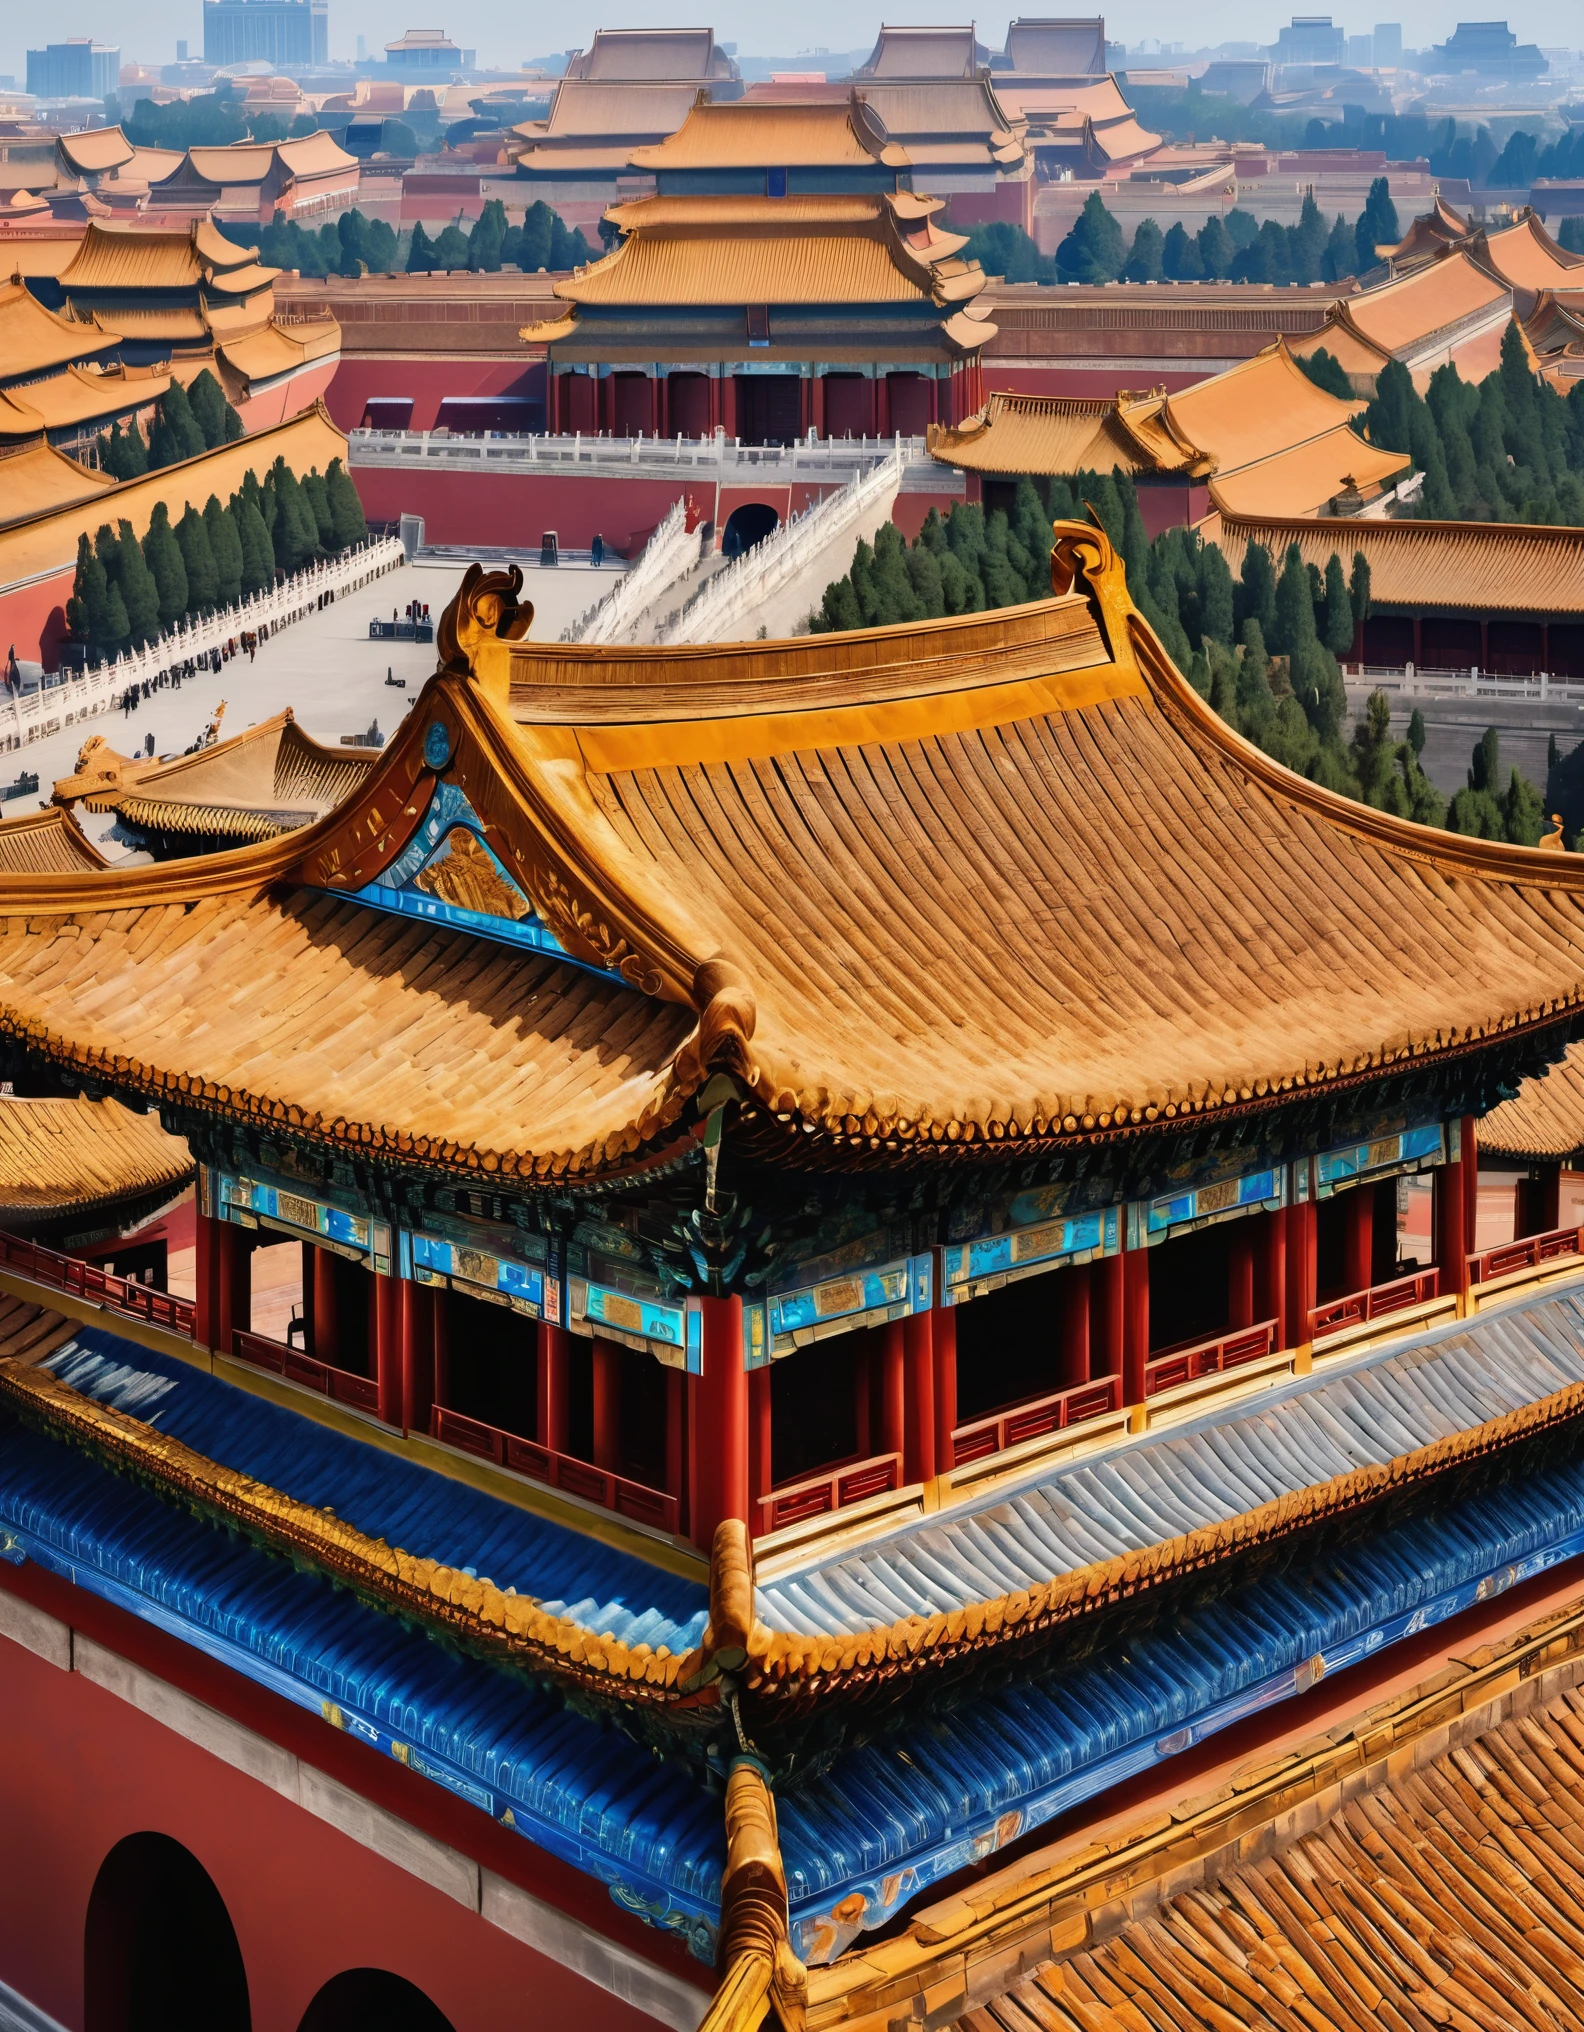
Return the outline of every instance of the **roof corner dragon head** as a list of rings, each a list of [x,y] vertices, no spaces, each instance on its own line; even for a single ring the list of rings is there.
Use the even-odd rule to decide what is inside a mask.
[[[455,596],[443,614],[438,627],[437,646],[442,672],[474,679],[503,702],[509,686],[510,646],[526,637],[534,615],[533,603],[522,600],[523,574],[517,565],[488,573],[476,562],[470,565]]]

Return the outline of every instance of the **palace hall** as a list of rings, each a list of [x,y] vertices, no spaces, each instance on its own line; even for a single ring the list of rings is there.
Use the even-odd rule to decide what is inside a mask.
[[[91,743],[50,814],[0,836],[0,1212],[30,1148],[53,1155],[36,1208],[0,1227],[0,1695],[29,1754],[0,1776],[11,1826],[42,1855],[0,1910],[9,1979],[46,1997],[79,1949],[105,1805],[229,1870],[258,2023],[296,2022],[325,1974],[327,1922],[442,2000],[531,1990],[548,2019],[600,2028],[1135,2027],[1137,1993],[1237,1998],[1204,2022],[1358,2027],[1326,1987],[1336,1965],[1435,2024],[1433,1969],[1496,1996],[1527,1965],[1557,2024],[1584,1994],[1562,1894],[1492,1901],[1491,1829],[1572,1857],[1529,1772],[1579,1766],[1584,1614],[1557,1597],[1584,1548],[1584,1233],[1571,1164],[1584,1148],[1584,860],[1410,825],[1287,772],[1215,716],[1138,613],[1105,533],[1058,522],[1049,599],[895,628],[667,648],[587,645],[537,634],[519,571],[471,568],[437,632],[437,670],[383,749],[332,752],[282,716],[202,754],[146,768]],[[903,273],[901,191],[659,197],[653,205],[870,206],[852,239]],[[191,1250],[193,1298],[117,1258],[196,1179],[160,1245]],[[66,807],[111,810],[148,848],[119,866],[71,847]],[[1332,1679],[1375,1689],[1366,1723],[1324,1709]],[[577,283],[637,260],[644,230]],[[1493,1178],[1511,1214],[1499,1236],[1484,1223]],[[266,1317],[284,1263],[301,1302]]]

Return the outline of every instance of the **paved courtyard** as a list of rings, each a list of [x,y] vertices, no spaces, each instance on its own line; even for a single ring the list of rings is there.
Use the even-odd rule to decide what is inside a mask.
[[[0,816],[15,816],[48,802],[53,782],[73,772],[81,747],[96,734],[125,754],[152,735],[157,755],[179,754],[197,739],[223,699],[227,703],[221,736],[233,735],[289,706],[306,732],[333,746],[345,735],[364,735],[374,722],[388,739],[436,666],[434,646],[368,639],[369,621],[402,611],[410,599],[425,602],[436,623],[460,582],[463,566],[451,562],[407,564],[345,599],[290,625],[259,648],[255,662],[240,658],[139,703],[130,713],[112,710],[0,757],[0,789],[10,788],[22,771],[38,773],[39,790],[0,803]],[[527,596],[535,602],[534,639],[553,638],[615,583],[617,574],[566,566],[526,572]],[[78,812],[84,830],[114,857],[121,851],[110,835],[115,817]],[[405,691],[387,684],[387,675],[405,680]]]

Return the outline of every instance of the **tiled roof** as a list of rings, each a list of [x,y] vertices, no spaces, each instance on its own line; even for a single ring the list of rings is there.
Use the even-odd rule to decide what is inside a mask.
[[[692,107],[680,128],[665,141],[633,150],[631,160],[634,167],[657,170],[741,167],[760,168],[766,165],[871,168],[879,161],[893,167],[907,167],[907,152],[889,142],[874,120],[864,117],[859,104],[765,104],[747,100],[715,105],[703,100]]]
[[[864,78],[901,79],[911,81],[938,79],[972,79],[976,74],[978,63],[974,29],[971,25],[963,27],[908,27],[882,26],[874,51],[854,75]]]
[[[64,810],[53,806],[0,821],[0,875],[46,873],[68,874],[106,867],[105,859]],[[0,464],[0,491],[9,486],[10,464]]]
[[[858,98],[880,116],[888,133],[912,152],[915,142],[956,138],[979,142],[992,150],[1010,147],[1021,156],[1019,137],[1023,123],[1002,106],[992,86],[982,78],[970,78],[957,82],[895,82],[865,79],[858,87]]]
[[[1479,1140],[1482,1153],[1535,1160],[1552,1160],[1571,1157],[1584,1149],[1584,1045],[1575,1044],[1542,1076],[1525,1079],[1516,1095],[1490,1112],[1479,1122]]]
[[[1473,229],[1469,219],[1458,213],[1437,194],[1430,213],[1416,217],[1402,240],[1394,245],[1379,247],[1375,251],[1395,264],[1405,266],[1417,261],[1432,258],[1447,246],[1461,243],[1469,237]]]
[[[52,510],[67,510],[113,488],[116,484],[110,475],[79,465],[39,437],[23,446],[0,453],[0,527]],[[0,437],[9,429],[4,396],[0,395]],[[30,429],[42,431],[42,417],[37,417]]]
[[[317,820],[361,782],[375,759],[375,751],[352,748],[328,749],[302,732],[289,708],[199,753],[152,764],[119,756],[101,738],[90,741],[79,758],[77,773],[53,786],[58,804],[83,800],[92,811],[116,810],[136,825],[151,830],[260,839]]]
[[[1373,289],[1365,289],[1333,307],[1326,326],[1311,337],[1294,342],[1294,350],[1306,353],[1324,347],[1338,357],[1346,369],[1359,371],[1341,342],[1350,336],[1364,345],[1363,370],[1371,371],[1388,357],[1412,352],[1423,340],[1482,313],[1494,314],[1511,299],[1508,286],[1484,270],[1459,246]],[[1374,349],[1376,357],[1370,362],[1367,349]]]
[[[596,1173],[669,1136],[711,1067],[736,1066],[766,1136],[812,1160],[869,1141],[926,1165],[1005,1146],[1050,1149],[1134,1125],[1258,1112],[1565,1022],[1584,1001],[1584,863],[1401,822],[1297,778],[1235,736],[1177,673],[1127,603],[1122,571],[1099,532],[1062,526],[1057,568],[1087,561],[1106,633],[1077,595],[988,614],[839,635],[666,652],[508,642],[460,610],[445,627],[511,668],[510,722],[474,680],[437,676],[358,791],[313,829],[219,860],[114,871],[75,886],[17,878],[1,890],[0,1025],[76,1067],[114,1059],[128,1088],[266,1118],[287,1111],[309,1141],[412,1152],[416,1162],[535,1180]],[[449,777],[568,960],[618,970],[618,980],[357,904],[416,841],[432,789],[422,746],[438,721],[459,759]],[[289,427],[230,449],[235,471],[286,446]],[[171,470],[146,483],[170,499]]]
[[[1219,543],[1236,575],[1248,542],[1260,542],[1278,558],[1295,542],[1306,560],[1323,570],[1333,551],[1349,562],[1355,552],[1363,553],[1370,565],[1372,602],[1385,607],[1478,609],[1494,613],[1552,612],[1561,617],[1584,617],[1584,531],[1567,525],[1529,525],[1322,517],[1294,518],[1224,513],[1199,525],[1204,536]]]
[[[1014,79],[1019,74],[1066,77],[1105,73],[1106,63],[1104,22],[1098,18],[1066,19],[1036,18],[1013,20],[1008,27],[1005,53],[1012,63]],[[1004,72],[997,83],[1007,82]]]
[[[134,223],[92,221],[73,261],[59,276],[69,298],[74,291],[191,289],[202,283],[226,287],[231,278],[251,274],[259,279],[246,285],[261,288],[278,277],[280,271],[258,268],[255,251],[224,239],[205,218],[184,231],[156,230]]]
[[[22,1099],[0,1096],[0,1227],[16,1220],[133,1197],[164,1188],[174,1194],[192,1178],[195,1169],[184,1140],[164,1133],[155,1114],[135,1114],[112,1099]]]
[[[284,423],[104,491],[96,507],[112,520],[129,519],[139,537],[145,533],[155,502],[165,501],[174,524],[190,501],[201,510],[211,492],[225,501],[251,469],[261,474],[281,455],[295,472],[324,471],[332,459],[346,457],[346,440],[318,404]],[[69,566],[75,554],[81,516],[71,509],[45,508],[0,531],[0,589],[45,572]]]
[[[340,351],[342,329],[334,319],[328,318],[305,324],[283,325],[275,322],[233,339],[217,331],[218,350],[224,361],[250,382],[263,383]]]
[[[1485,1731],[1418,1768],[1374,1766],[1374,1785],[1346,1782],[1320,1825],[1287,1843],[1269,1826],[1248,1826],[1241,1839],[1261,1860],[1226,1865],[1152,1909],[1145,1895],[1110,1937],[1078,1953],[1061,1955],[957,2023],[964,2032],[1154,2032],[1154,2028],[1245,2027],[1251,2032],[1371,2032],[1377,2027],[1457,2027],[1459,2032],[1539,2032],[1584,2022],[1584,1972],[1576,1914],[1577,1859],[1584,1842],[1584,1695],[1568,1689],[1518,1720],[1492,1712]]]
[[[545,123],[525,123],[512,131],[528,143],[555,143],[570,140],[603,143],[627,137],[661,137],[678,130],[697,100],[697,86],[691,83],[665,82],[626,83],[568,77],[559,82]]]
[[[1301,516],[1321,513],[1329,503],[1356,491],[1367,498],[1378,493],[1382,483],[1405,470],[1410,462],[1406,454],[1374,446],[1343,425],[1308,440],[1243,463],[1228,472],[1217,471],[1211,483],[1212,500],[1226,511],[1241,516]]]
[[[80,174],[95,175],[116,169],[132,161],[136,150],[119,125],[59,135],[57,143],[59,153],[69,167]]]
[[[13,382],[110,350],[117,342],[118,334],[74,323],[45,308],[21,281],[0,282],[0,382]],[[25,391],[18,391],[21,401],[31,399]]]
[[[171,377],[167,372],[123,368],[105,369],[70,367],[64,371],[11,392],[39,417],[41,427],[49,430],[64,429],[111,416],[157,400],[167,392]]]
[[[1475,258],[1487,262],[1507,283],[1528,291],[1584,287],[1584,256],[1566,251],[1546,230],[1532,212],[1514,224],[1498,231],[1481,230],[1470,247]]]
[[[716,50],[710,28],[598,30],[588,50],[576,54],[569,62],[568,75],[578,79],[630,81],[695,81],[703,83],[722,73],[724,59]]]
[[[928,442],[933,457],[960,468],[1003,474],[1054,475],[1089,470],[1109,472],[1118,465],[1126,472],[1192,472],[1201,477],[1214,463],[1196,447],[1175,442],[1168,431],[1158,428],[1143,436],[1127,427],[1132,414],[1154,417],[1160,408],[1155,398],[1097,398],[1029,396],[1000,392],[990,396],[983,412],[960,426],[931,426]]]

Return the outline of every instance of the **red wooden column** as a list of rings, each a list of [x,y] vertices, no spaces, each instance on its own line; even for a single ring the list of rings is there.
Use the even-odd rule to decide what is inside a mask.
[[[620,1418],[621,1388],[621,1351],[616,1345],[601,1339],[592,1342],[593,1448],[595,1466],[610,1472],[621,1472]]]
[[[1257,1259],[1256,1294],[1257,1317],[1276,1320],[1276,1347],[1289,1348],[1301,1344],[1303,1334],[1295,1330],[1288,1300],[1287,1249],[1288,1230],[1286,1209],[1278,1209],[1258,1217],[1264,1226]]]
[[[905,1344],[902,1322],[893,1322],[879,1328],[879,1396],[880,1428],[878,1448],[879,1453],[906,1453],[905,1403]]]
[[[215,1338],[210,1345],[227,1356],[232,1352],[232,1335],[234,1330],[250,1331],[251,1327],[251,1243],[246,1231],[221,1221],[213,1241],[215,1269]]]
[[[374,1373],[377,1384],[377,1407],[380,1420],[394,1426],[402,1424],[403,1399],[399,1312],[399,1278],[371,1273],[374,1287],[372,1304],[369,1309]]]
[[[218,1264],[225,1223],[199,1209],[196,1218],[195,1258],[195,1303],[194,1336],[200,1346],[212,1348],[219,1344],[219,1283]],[[229,1351],[229,1336],[225,1350]]]
[[[744,1365],[741,1298],[734,1296],[702,1298],[701,1375],[692,1379],[689,1460],[690,1534],[695,1544],[709,1549],[718,1523],[730,1518],[749,1523],[748,1373]]]
[[[939,1307],[934,1314],[932,1329],[934,1365],[934,1403],[936,1423],[935,1465],[937,1474],[947,1474],[954,1466],[952,1434],[957,1424],[957,1317],[956,1307]]]
[[[810,390],[810,401],[811,419],[813,427],[823,440],[826,434],[826,395],[825,378],[822,374],[811,377]]]
[[[310,1343],[307,1351],[314,1359],[333,1365],[340,1365],[339,1330],[335,1268],[336,1259],[332,1252],[308,1244],[311,1255],[312,1294]]]
[[[1469,1230],[1473,1222],[1466,1201],[1474,1196],[1469,1193],[1468,1160],[1471,1153],[1466,1122],[1464,1126],[1461,1159],[1441,1165],[1433,1175],[1435,1260],[1439,1272],[1441,1293],[1466,1291],[1468,1283]]]
[[[1367,1289],[1372,1283],[1373,1247],[1374,1188],[1366,1184],[1353,1187],[1342,1196],[1344,1281],[1346,1290],[1351,1293]]]
[[[1091,1369],[1094,1374],[1121,1375],[1124,1367],[1125,1324],[1124,1288],[1125,1284],[1124,1257],[1119,1254],[1102,1258],[1092,1267],[1091,1310],[1098,1313],[1098,1330],[1091,1333]]]
[[[908,1483],[931,1480],[936,1472],[936,1427],[932,1311],[917,1312],[902,1322],[905,1364],[903,1480]]]
[[[1121,1257],[1123,1276],[1122,1306],[1123,1324],[1122,1370],[1124,1404],[1141,1405],[1145,1399],[1145,1370],[1149,1353],[1150,1329],[1149,1254],[1143,1249],[1124,1251]]]
[[[1060,1388],[1070,1388],[1089,1382],[1091,1367],[1091,1280],[1090,1265],[1068,1267],[1057,1274],[1060,1345],[1058,1371]]]
[[[1256,1277],[1254,1219],[1247,1215],[1232,1222],[1228,1240],[1228,1330],[1237,1331],[1253,1326],[1256,1317],[1255,1302]]]
[[[1286,1211],[1287,1232],[1286,1241],[1287,1301],[1289,1346],[1302,1346],[1309,1338],[1309,1314],[1317,1302],[1317,1227],[1315,1202],[1307,1201],[1292,1205]]]
[[[763,1527],[763,1513],[759,1506],[761,1498],[769,1494],[772,1484],[772,1396],[770,1367],[763,1367],[748,1372],[750,1530],[755,1536]]]
[[[542,1320],[538,1330],[537,1401],[536,1436],[538,1443],[556,1453],[565,1454],[568,1448],[570,1337],[565,1327]]]
[[[401,1385],[401,1421],[404,1432],[428,1433],[435,1394],[435,1356],[434,1303],[429,1289],[407,1278],[385,1280],[396,1285],[395,1302]]]

